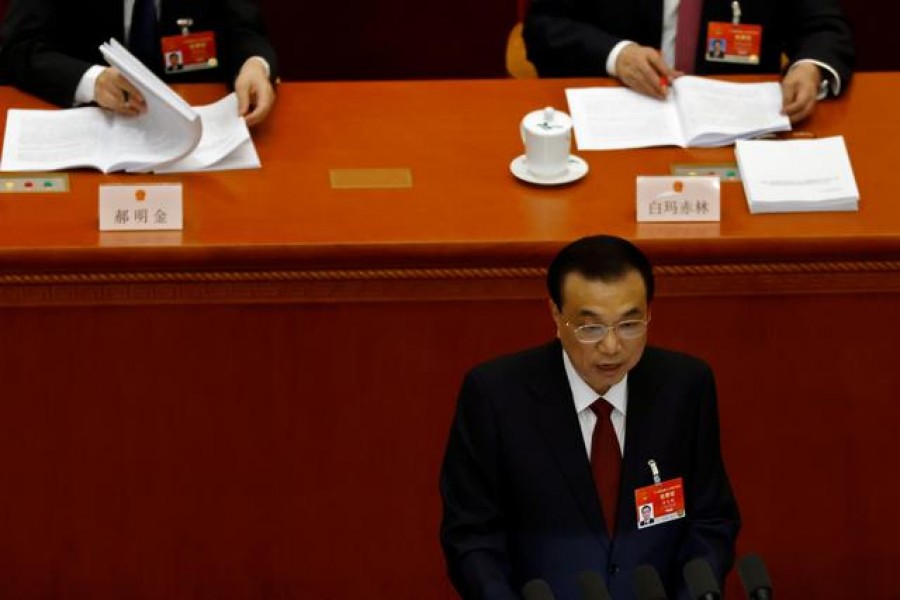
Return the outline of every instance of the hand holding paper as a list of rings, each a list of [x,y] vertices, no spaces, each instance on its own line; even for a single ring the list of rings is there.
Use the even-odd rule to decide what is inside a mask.
[[[114,67],[107,67],[97,77],[94,88],[94,98],[96,103],[102,107],[124,115],[136,115],[146,111],[146,103],[143,96],[137,88]]]
[[[30,171],[93,167],[105,172],[117,171],[142,172],[177,172],[221,169],[258,168],[260,164],[244,120],[238,115],[238,99],[232,94],[212,105],[194,109],[114,39],[99,48],[111,67],[99,79],[105,103],[116,106],[113,111],[92,107],[58,110],[9,110],[0,170]]]

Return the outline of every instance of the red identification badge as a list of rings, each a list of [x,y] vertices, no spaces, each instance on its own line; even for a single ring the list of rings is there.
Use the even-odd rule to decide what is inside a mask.
[[[215,34],[211,31],[205,31],[180,35],[166,36],[161,39],[161,43],[166,73],[177,73],[218,67],[218,62],[216,53]]]
[[[710,22],[708,26],[707,39],[705,49],[705,59],[710,62],[716,62],[759,65],[762,33],[761,25],[743,24],[737,24],[722,22]]]
[[[686,517],[684,498],[683,481],[680,477],[635,490],[635,505],[638,530],[674,520]]]

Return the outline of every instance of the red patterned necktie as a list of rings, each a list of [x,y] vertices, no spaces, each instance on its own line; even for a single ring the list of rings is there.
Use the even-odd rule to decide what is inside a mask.
[[[615,521],[621,466],[621,452],[615,431],[610,418],[613,407],[602,397],[589,406],[598,419],[592,433],[591,462],[595,484],[604,515],[608,532],[611,538],[615,532]]]
[[[696,52],[700,25],[702,4],[704,0],[680,0],[678,11],[675,50],[675,69],[688,73],[694,73]]]

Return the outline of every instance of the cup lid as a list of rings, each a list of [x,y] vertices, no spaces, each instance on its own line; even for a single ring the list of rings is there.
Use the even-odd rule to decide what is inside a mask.
[[[550,106],[545,108],[528,113],[524,118],[522,123],[523,127],[532,132],[545,135],[557,135],[572,128],[572,121],[570,116],[564,112],[556,110]]]

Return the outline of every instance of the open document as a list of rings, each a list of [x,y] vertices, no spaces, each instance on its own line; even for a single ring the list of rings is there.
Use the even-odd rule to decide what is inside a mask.
[[[681,76],[674,80],[665,100],[658,100],[623,87],[569,88],[566,93],[579,150],[604,150],[673,145],[683,147],[714,147],[731,145],[738,139],[752,138],[766,133],[791,130],[789,119],[781,114],[782,92],[778,82],[754,83],[734,83],[692,76]]]
[[[193,108],[116,41],[100,46],[104,58],[138,88],[147,102],[147,111],[137,116],[120,115],[94,106],[61,110],[9,110],[0,167],[4,171],[43,171],[92,166],[106,173],[114,171],[145,172],[171,172],[260,167],[259,160],[244,120],[238,115],[236,98],[233,94],[207,107]]]
[[[199,142],[190,154],[178,160],[154,167],[154,172],[165,173],[260,168],[260,161],[245,121],[238,115],[238,99],[234,92],[224,98],[210,105],[194,107],[202,122],[202,134]]]
[[[859,193],[843,136],[826,138],[807,140],[762,141],[750,140],[737,142],[735,152],[750,212],[755,213],[825,211],[858,211]]]

